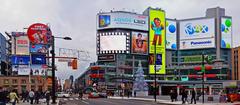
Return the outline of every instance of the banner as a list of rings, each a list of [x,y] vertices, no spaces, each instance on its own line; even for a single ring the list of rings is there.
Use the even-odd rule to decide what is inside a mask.
[[[43,65],[41,64],[46,64],[46,59],[45,55],[36,54],[32,54],[31,56],[32,60],[31,58],[32,62],[32,64],[38,64]]]
[[[31,43],[36,44],[47,44],[51,43],[52,35],[50,28],[46,25],[41,23],[36,23],[34,24],[33,24],[29,27],[27,31],[28,37]]]
[[[46,68],[44,67],[42,66],[44,65],[31,65],[30,74],[33,75],[39,75],[44,76],[42,75],[47,75],[48,72]]]
[[[221,18],[221,48],[232,48],[232,19],[230,18]]]
[[[41,53],[45,54],[48,53],[48,49],[46,45],[43,45],[38,44],[34,45],[31,45],[30,50],[31,53]]]
[[[166,27],[165,22],[166,24],[165,17],[165,12],[160,10],[155,10],[151,9],[149,12],[150,23],[149,37],[149,55],[150,53],[149,62],[149,74],[155,74],[155,62],[156,64],[156,74],[165,74],[166,72],[165,66],[166,60],[165,62],[166,56],[165,46],[166,34]],[[155,56],[155,52],[156,50],[156,55]],[[156,46],[156,49],[155,48]]]
[[[18,34],[16,35],[12,38],[12,54],[15,55],[29,55],[29,40],[27,36],[19,35]]]
[[[30,62],[30,56],[17,56],[13,55],[11,58],[11,61],[12,65],[28,65]]]
[[[21,75],[29,75],[30,73],[30,66],[28,65],[12,65],[12,70],[14,74]]]
[[[176,21],[168,20],[166,20],[166,49],[170,49],[177,50],[177,31],[176,33],[177,29]]]
[[[139,32],[132,32],[132,51],[131,49],[132,53],[137,54],[147,54],[148,50],[148,35],[147,33]]]

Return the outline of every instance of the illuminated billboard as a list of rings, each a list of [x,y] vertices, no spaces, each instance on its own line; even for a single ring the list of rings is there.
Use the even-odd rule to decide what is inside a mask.
[[[129,33],[119,32],[109,32],[104,33],[98,33],[98,36],[96,36],[100,39],[97,39],[98,45],[98,49],[99,53],[103,54],[118,53],[129,53],[130,47],[129,42],[130,44],[130,35]]]
[[[32,64],[46,64],[46,59],[45,55],[36,54],[32,54],[31,57]]]
[[[148,16],[138,14],[122,12],[112,12],[110,13],[102,13],[97,15],[97,28],[98,30],[102,29],[117,28],[123,28],[132,29],[148,31]]]
[[[139,32],[132,32],[132,50],[131,48],[132,53],[137,54],[147,54],[148,50],[148,35],[147,33]]]
[[[28,37],[25,35],[13,35],[14,37],[12,39],[12,54],[15,55],[29,55],[29,45],[30,45]]]
[[[189,20],[180,21],[180,49],[190,49],[207,48],[214,48],[215,46],[215,19],[213,18],[207,18],[203,19]]]
[[[11,59],[11,64],[14,65],[28,65],[30,61],[30,56],[12,56]]]
[[[231,48],[232,46],[232,19],[230,18],[221,18],[221,48]]]
[[[155,72],[155,66],[154,66],[156,63],[156,74],[164,74],[166,73],[165,64],[166,63],[165,58],[166,53],[165,49],[166,31],[166,27],[165,22],[166,24],[165,17],[165,12],[160,10],[155,10],[151,9],[149,12],[150,23],[149,26],[150,27],[149,34],[149,56],[150,54],[149,61],[149,74],[154,74]],[[154,57],[155,52],[156,50],[156,55]],[[156,49],[155,48],[156,46]]]
[[[36,24],[32,24],[31,27],[30,25],[27,31],[28,37],[31,43],[36,44],[46,44],[51,43],[51,41],[52,37],[51,39],[52,34],[50,29],[47,25],[40,23],[34,23]]]
[[[176,44],[177,40],[176,37],[177,39],[177,28],[176,21],[170,20],[166,20],[166,49],[172,49],[176,50],[177,48],[177,42]]]

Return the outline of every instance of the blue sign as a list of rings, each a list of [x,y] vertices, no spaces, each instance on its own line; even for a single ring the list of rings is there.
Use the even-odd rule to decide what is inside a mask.
[[[12,65],[28,65],[30,61],[30,57],[28,56],[13,56],[12,55],[11,60]]]
[[[99,15],[99,27],[108,27],[106,26],[110,25],[110,15]]]
[[[207,33],[209,29],[208,30],[208,26],[204,25],[192,25],[191,23],[187,23],[189,24],[186,24],[185,29],[185,33],[188,35],[194,35],[196,33]]]
[[[46,64],[46,59],[45,55],[33,54],[32,54],[31,58],[32,56],[32,64]]]

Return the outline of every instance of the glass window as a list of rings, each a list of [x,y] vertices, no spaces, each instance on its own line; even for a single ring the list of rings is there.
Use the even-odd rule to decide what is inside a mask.
[[[26,84],[26,80],[22,79],[24,80],[21,80],[22,85],[23,84]]]
[[[9,80],[8,79],[4,79],[4,84],[9,84]]]
[[[17,84],[17,79],[13,79],[12,82],[13,84]]]

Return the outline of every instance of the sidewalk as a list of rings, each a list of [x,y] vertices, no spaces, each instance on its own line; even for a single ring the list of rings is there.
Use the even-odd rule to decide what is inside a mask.
[[[44,99],[40,99],[39,102],[39,104],[31,104],[34,105],[46,105],[45,100]],[[21,100],[20,102],[15,105],[31,105],[30,102],[25,102],[24,104]],[[56,100],[57,103],[55,104],[51,104],[51,103],[50,101],[50,105],[59,105],[59,100]],[[13,105],[9,103],[7,104],[5,105]]]
[[[113,96],[115,97],[110,97],[108,98],[115,99],[124,99],[133,100],[148,101],[154,101],[154,99],[152,98],[147,98],[133,97],[128,97],[130,98],[126,97],[117,97]],[[157,103],[162,104],[177,105],[182,105],[182,102],[180,101],[172,102],[169,100],[157,99]],[[204,105],[236,105],[240,105],[240,102],[230,103],[217,103],[209,102],[205,102]],[[192,104],[195,105],[203,105],[202,103],[198,103],[196,104]]]

